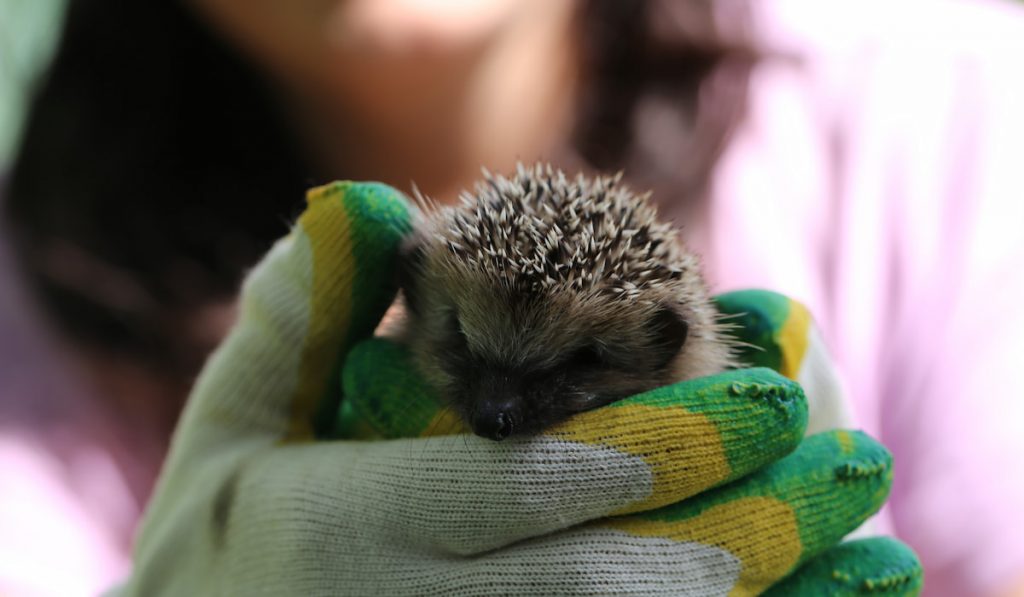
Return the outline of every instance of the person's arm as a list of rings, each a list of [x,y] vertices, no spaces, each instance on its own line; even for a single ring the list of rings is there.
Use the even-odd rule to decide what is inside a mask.
[[[724,289],[753,285],[776,289],[806,302],[818,318],[837,357],[861,424],[893,450],[898,471],[889,511],[897,533],[920,552],[932,595],[993,595],[1010,590],[1024,572],[1023,518],[1024,475],[1017,474],[1019,454],[1024,453],[1024,407],[1017,379],[1023,362],[1024,249],[1019,228],[1024,216],[1024,88],[1018,74],[1024,50],[1024,12],[1013,4],[935,1],[866,10],[860,5],[838,4],[827,11],[793,10],[787,15],[781,5],[766,5],[765,26],[773,42],[795,49],[806,58],[799,64],[767,63],[753,80],[749,125],[741,128],[724,156],[712,207],[710,263]]]
[[[1000,593],[996,593],[994,597],[1024,597],[1024,578],[1020,578],[1017,582],[1012,582],[1006,591]]]
[[[850,136],[850,147],[875,147],[869,152],[859,152],[862,168],[851,172],[877,181],[875,205],[880,215],[878,239],[889,248],[881,252],[876,291],[887,297],[877,316],[882,323],[875,342],[881,437],[900,463],[890,508],[896,530],[920,551],[936,594],[994,595],[1017,592],[1024,573],[1024,479],[1018,462],[1024,450],[1024,393],[1018,384],[1024,360],[1024,243],[1024,201],[1024,87],[1019,76],[1024,47],[1024,9],[1010,2],[1004,5],[944,2],[905,12],[886,51],[892,57],[878,64],[871,91],[877,113],[863,105],[860,131]],[[868,237],[868,228],[850,221],[843,234]],[[866,200],[870,186],[847,199]],[[899,38],[916,40],[908,49],[900,45]],[[851,281],[856,270],[852,267],[840,275]]]

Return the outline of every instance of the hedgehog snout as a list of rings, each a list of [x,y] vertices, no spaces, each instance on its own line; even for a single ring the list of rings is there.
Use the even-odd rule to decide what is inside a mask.
[[[484,370],[482,374],[465,395],[468,400],[464,403],[471,408],[465,410],[467,422],[475,434],[485,438],[500,441],[521,430],[520,424],[523,420],[524,396],[514,377],[506,373],[496,373]]]
[[[473,431],[479,436],[497,441],[503,440],[513,433],[515,426],[514,419],[508,411],[504,410],[499,410],[486,409],[482,410],[478,410],[473,419],[472,424]]]

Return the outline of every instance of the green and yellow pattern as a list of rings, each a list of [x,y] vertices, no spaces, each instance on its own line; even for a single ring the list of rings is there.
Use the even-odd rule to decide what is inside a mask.
[[[330,395],[322,396],[323,380],[341,368],[342,360],[356,341],[370,336],[397,291],[392,279],[399,244],[411,228],[411,217],[407,205],[399,192],[389,186],[377,183],[337,182],[308,191],[307,207],[297,224],[310,240],[313,257],[310,324],[301,361],[300,383],[293,400],[292,428],[288,439],[308,439],[331,429],[342,397],[336,384],[328,384]],[[334,350],[324,350],[324,346],[332,346]]]
[[[578,416],[544,434],[549,441],[619,453],[649,469],[651,482],[649,492],[590,526],[639,539],[705,546],[731,554],[740,564],[732,595],[779,594],[794,595],[880,593],[912,596],[921,590],[921,566],[906,546],[884,537],[844,545],[838,541],[881,507],[892,483],[891,455],[880,444],[859,432],[833,431],[802,439],[807,425],[807,401],[796,379],[807,347],[811,319],[806,309],[782,295],[764,291],[740,291],[716,297],[721,312],[733,315],[742,340],[750,345],[743,356],[753,367],[663,387]],[[455,434],[466,430],[417,374],[404,347],[387,340],[367,337],[392,296],[347,297],[347,288],[378,287],[355,279],[317,281],[313,309],[320,327],[348,321],[337,352],[312,361],[310,375],[328,374],[344,354],[338,386],[344,396],[339,409],[311,407],[324,397],[299,393],[298,412],[333,412],[333,437],[356,439],[390,439]],[[386,276],[400,237],[373,231],[374,244],[362,242],[353,222],[372,228],[383,220],[394,231],[396,218],[407,223],[407,212],[394,206],[396,194],[380,186],[340,183],[311,192],[310,209],[299,223],[313,240],[314,259],[350,259],[365,266],[351,275]],[[345,228],[348,248],[317,241],[322,229]],[[329,271],[354,270],[330,266]]]
[[[778,293],[757,289],[748,289],[721,294],[714,298],[716,305],[721,313],[732,316],[729,321],[737,326],[739,338],[747,345],[741,347],[740,358],[746,365],[768,367],[791,379],[797,379],[809,342],[809,333],[812,323],[811,315],[804,305]]]

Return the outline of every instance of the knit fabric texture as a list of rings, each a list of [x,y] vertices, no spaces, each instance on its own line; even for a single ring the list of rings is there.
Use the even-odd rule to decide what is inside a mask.
[[[863,520],[863,504],[882,505],[892,479],[889,453],[861,433],[838,430],[808,438],[792,456],[779,460],[808,425],[802,390],[778,376],[808,379],[819,396],[820,427],[837,424],[838,389],[808,310],[795,301],[773,292],[749,289],[715,297],[721,312],[735,316],[737,337],[745,344],[742,361],[762,368],[743,369],[660,388],[581,415],[549,431],[546,435],[642,456],[659,481],[649,496],[612,514],[644,513],[587,525],[588,530],[611,528],[639,538],[672,540],[670,545],[721,549],[729,561],[707,561],[691,573],[717,578],[692,584],[693,594],[757,594],[785,576],[804,580],[787,582],[792,594],[813,594],[827,585],[834,594],[880,591],[889,594],[916,594],[921,588],[920,567],[902,544],[886,538],[864,540],[853,554],[843,545],[840,557],[828,551]],[[425,437],[467,433],[464,425],[416,374],[407,350],[390,340],[375,338],[360,343],[350,352],[341,377],[347,406],[339,413],[337,432],[353,432],[365,438]],[[844,583],[820,574],[821,565],[814,557],[825,552],[824,561],[841,561],[851,566]],[[669,502],[660,493],[694,496],[708,487],[737,479],[736,472],[762,469],[739,482],[689,500]],[[690,461],[681,464],[665,458],[665,448],[684,446]],[[905,565],[901,576],[884,560],[890,552]],[[712,570],[735,574],[722,585]],[[815,567],[792,574],[802,563],[814,560]],[[643,591],[657,594],[656,580]]]
[[[536,438],[496,442],[458,433],[402,360],[400,348],[365,340],[393,298],[392,265],[410,221],[406,204],[398,191],[373,183],[337,183],[310,192],[308,208],[295,227],[252,272],[243,287],[239,321],[205,367],[191,395],[137,541],[132,576],[113,593],[127,595],[603,595],[745,595],[759,592],[824,553],[882,504],[891,480],[891,462],[885,449],[866,436],[840,430],[803,440],[808,407],[801,386],[767,368],[741,370],[659,389],[583,415]],[[343,413],[357,403],[378,404],[389,424],[403,428],[389,439],[322,439],[338,419],[339,399]],[[359,415],[338,426],[348,434],[371,435],[388,426]],[[842,567],[853,583],[886,577],[876,565]],[[342,362],[346,383],[337,383]]]

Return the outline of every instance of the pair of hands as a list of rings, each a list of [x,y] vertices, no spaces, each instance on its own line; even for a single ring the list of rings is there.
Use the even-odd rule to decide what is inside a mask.
[[[835,431],[804,438],[808,407],[800,386],[768,368],[746,369],[668,386],[579,416],[536,438],[498,443],[454,432],[455,419],[435,402],[409,366],[400,346],[368,338],[395,295],[391,282],[396,249],[409,229],[409,214],[401,194],[382,184],[339,183],[311,191],[307,210],[294,228],[251,273],[243,288],[239,321],[205,367],[189,400],[137,542],[134,573],[118,591],[125,595],[281,594],[738,594],[852,594],[871,590],[915,595],[921,588],[920,566],[911,551],[891,538],[838,542],[882,505],[891,484],[891,457],[883,447],[860,432]],[[318,439],[339,431],[349,439]],[[338,374],[344,368],[344,402]],[[757,311],[757,295],[745,305]]]

